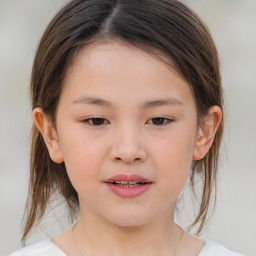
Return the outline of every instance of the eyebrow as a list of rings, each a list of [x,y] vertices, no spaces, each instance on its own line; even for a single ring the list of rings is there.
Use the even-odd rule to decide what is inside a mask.
[[[99,98],[89,97],[82,97],[80,98],[79,98],[73,101],[73,104],[77,104],[81,103],[86,104],[90,104],[102,106],[109,107],[113,107],[113,104],[105,100]]]
[[[143,109],[155,107],[166,105],[174,105],[172,106],[178,105],[182,106],[183,104],[183,102],[177,99],[173,98],[167,98],[163,99],[160,99],[148,101],[147,101],[141,105]],[[99,98],[89,97],[81,97],[73,101],[73,104],[91,104],[100,106],[111,107],[113,108],[113,104],[110,102]]]
[[[182,106],[183,104],[180,100],[173,98],[165,98],[167,99],[162,99],[150,101],[146,101],[142,106],[144,108],[148,108],[160,106],[165,105],[178,105]]]

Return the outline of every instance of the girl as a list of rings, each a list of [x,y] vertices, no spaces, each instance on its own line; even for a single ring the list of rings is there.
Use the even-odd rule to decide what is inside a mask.
[[[79,214],[79,220],[62,234],[17,251],[12,256],[24,255],[53,256],[97,255],[194,256],[218,255],[239,256],[218,244],[193,236],[182,229],[173,221],[177,198],[189,177],[193,189],[197,175],[202,180],[203,190],[199,212],[192,226],[199,224],[198,233],[202,230],[206,221],[212,191],[216,182],[219,149],[223,132],[223,101],[218,56],[214,43],[204,23],[188,8],[177,0],[72,0],[54,18],[44,33],[38,48],[32,71],[31,90],[34,126],[32,132],[30,191],[27,207],[28,213],[23,236],[24,242],[33,227],[40,222],[53,195],[60,193],[64,198],[72,214]]]

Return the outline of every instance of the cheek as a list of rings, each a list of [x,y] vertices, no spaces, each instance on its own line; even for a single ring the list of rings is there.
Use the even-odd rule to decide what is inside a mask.
[[[99,177],[102,163],[106,155],[107,150],[104,146],[106,144],[99,140],[96,140],[84,135],[81,131],[81,133],[78,132],[74,133],[69,132],[64,134],[60,138],[61,144],[61,148],[64,160],[69,177],[73,185],[77,191],[81,190],[86,190],[94,187],[99,180]]]
[[[158,181],[162,183],[161,189],[163,194],[166,194],[166,190],[170,192],[174,197],[180,193],[186,182],[189,174],[192,162],[193,146],[193,141],[190,133],[182,132],[172,133],[172,136],[166,137],[158,147],[160,150],[155,150],[154,164],[157,169],[157,177]]]
[[[72,166],[76,166],[81,165],[85,166],[90,167],[91,164],[97,164],[101,158],[104,154],[102,153],[106,151],[104,140],[91,135],[90,133],[84,131],[83,127],[78,127],[74,126],[74,127],[71,126],[69,130],[63,131],[60,135],[60,142],[61,150],[63,154],[64,161],[72,163]]]

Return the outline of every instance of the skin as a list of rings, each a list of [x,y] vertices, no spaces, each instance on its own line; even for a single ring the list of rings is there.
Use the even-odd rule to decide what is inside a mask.
[[[175,69],[137,48],[114,41],[110,43],[95,44],[82,50],[68,71],[58,107],[55,127],[39,107],[33,111],[33,120],[43,136],[53,162],[60,163],[64,161],[71,181],[79,196],[81,214],[73,234],[71,229],[52,239],[67,255],[81,255],[77,248],[85,255],[148,255],[174,255],[177,245],[180,244],[176,255],[198,255],[203,245],[203,241],[186,234],[182,237],[183,232],[174,222],[174,208],[176,200],[187,180],[192,162],[203,158],[211,146],[222,116],[221,108],[213,106],[204,120],[204,126],[198,124],[195,100],[187,81],[183,79]],[[134,198],[123,198],[110,191],[103,181],[121,173],[141,175],[153,182],[149,190]],[[103,104],[102,101],[88,101],[88,97],[100,99],[109,102]],[[151,103],[168,99],[170,102]],[[89,118],[101,118],[97,120]]]

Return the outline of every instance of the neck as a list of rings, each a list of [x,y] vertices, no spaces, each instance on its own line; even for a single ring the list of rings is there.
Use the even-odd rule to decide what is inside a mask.
[[[177,246],[182,235],[182,231],[174,222],[173,215],[161,216],[157,220],[140,226],[126,227],[118,225],[108,222],[99,216],[96,216],[88,213],[88,208],[85,212],[81,210],[80,218],[76,225],[74,232],[75,238],[80,251],[85,255],[107,255],[118,256],[122,255],[129,256],[145,255],[149,256],[153,255],[174,256]]]

